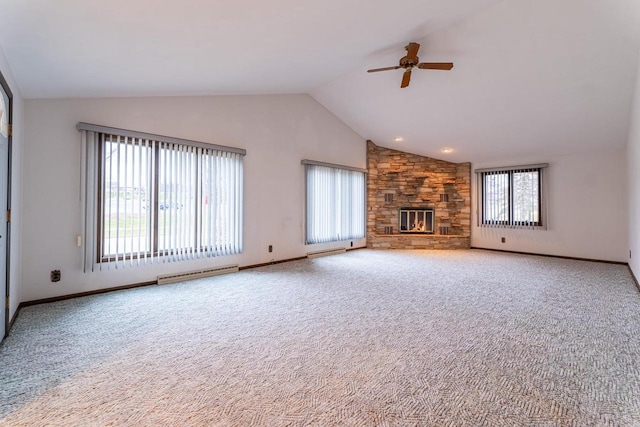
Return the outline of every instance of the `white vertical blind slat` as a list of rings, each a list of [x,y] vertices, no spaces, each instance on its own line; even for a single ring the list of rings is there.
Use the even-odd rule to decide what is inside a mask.
[[[111,254],[111,227],[107,227],[107,220],[111,221],[112,210],[113,204],[111,203],[113,186],[112,185],[112,181],[113,157],[114,153],[110,139],[108,143],[104,135],[101,136],[104,148],[104,155],[105,161],[103,162],[105,171],[109,174],[103,179],[102,204],[102,220],[101,224],[102,228],[102,238],[107,246],[105,251],[105,243],[100,243],[103,249],[103,253]],[[106,190],[107,182],[109,185],[109,202],[106,206]],[[107,269],[109,271],[111,263],[107,263]],[[107,155],[109,160],[107,168],[106,161]],[[101,269],[102,269],[102,262],[101,265]]]
[[[176,229],[178,234],[176,249],[177,255],[177,259],[180,261],[187,259],[187,252],[186,243],[187,239],[186,232],[187,225],[185,222],[185,218],[177,212],[177,206],[186,201],[188,193],[189,182],[188,181],[189,166],[188,159],[188,148],[184,146],[178,146],[179,181],[176,183],[176,187],[172,196],[175,200],[174,205],[169,206],[168,213],[176,219],[177,225]]]
[[[213,163],[214,157],[208,149],[205,156],[206,172],[205,178],[206,190],[203,211],[207,218],[207,223],[208,225],[206,234],[203,234],[203,239],[205,240],[207,248],[207,254],[209,257],[213,253],[212,236],[214,235],[215,225],[213,221],[214,217],[211,209],[211,205],[213,202],[214,197],[213,192],[212,179]]]
[[[123,181],[123,192],[120,196],[122,199],[122,222],[118,221],[118,228],[120,228],[120,224],[122,224],[122,249],[123,257],[122,262],[124,267],[127,262],[127,212],[128,166],[128,144],[129,138],[124,136],[122,141],[123,153],[123,166],[118,177],[118,181]]]
[[[179,213],[174,213],[174,211],[179,204],[186,200],[186,196],[188,191],[188,151],[186,146],[179,146],[177,155],[178,173],[179,180],[175,184],[175,190],[172,189],[172,203],[167,210],[171,218],[175,218],[177,223],[176,230],[177,235],[176,244],[176,248],[177,260],[183,261],[186,257],[186,225],[184,219]]]
[[[171,148],[171,172],[169,176],[168,189],[168,197],[165,193],[165,203],[170,205],[174,200],[174,189],[179,185],[176,179],[177,176],[179,180],[180,170],[180,153],[179,148],[174,145]],[[169,222],[169,229],[171,232],[171,240],[169,248],[171,256],[170,259],[173,263],[178,260],[178,243],[180,228],[177,220],[165,206],[164,214]]]
[[[210,183],[212,192],[210,204],[210,212],[212,216],[212,221],[213,227],[211,233],[211,244],[213,249],[213,253],[217,255],[221,255],[220,248],[220,216],[219,212],[220,202],[220,196],[216,182],[219,182],[219,178],[221,157],[216,149],[212,158]],[[213,207],[217,205],[217,209]]]
[[[143,140],[139,138],[137,140],[137,150],[135,150],[137,161],[136,163],[138,172],[135,176],[135,188],[137,188],[137,196],[138,194],[137,203],[138,218],[137,237],[136,266],[140,265],[141,252],[142,219],[143,219],[142,200],[142,184],[141,180],[142,162],[142,146]]]
[[[165,258],[168,262],[175,261],[176,257],[175,250],[175,240],[177,232],[174,222],[171,216],[166,213],[166,204],[171,201],[172,180],[176,173],[176,160],[177,155],[172,144],[168,144],[166,151],[165,149],[167,160],[167,170],[164,175],[165,177],[165,190],[162,203],[165,205],[165,209],[161,212],[164,219],[164,224],[163,229],[168,242],[165,245],[167,255]]]
[[[147,241],[148,247],[146,252],[149,256],[150,263],[153,264],[155,260],[155,256],[154,245],[156,241],[155,236],[155,231],[157,228],[157,222],[155,213],[152,207],[156,205],[155,179],[157,167],[154,160],[157,147],[156,141],[149,141],[149,149],[147,152],[147,169],[149,172],[147,176],[147,187],[148,191],[147,196],[147,214],[150,220],[149,235]],[[145,265],[147,258],[145,254]]]
[[[228,229],[230,230],[230,234],[228,244],[228,250],[230,254],[234,247],[232,242],[235,235],[235,224],[231,220],[234,214],[235,208],[235,195],[233,191],[229,192],[228,217]],[[228,173],[227,178],[228,178],[234,175],[234,166],[232,162],[232,156],[231,152],[226,154],[228,168],[227,173]]]
[[[116,238],[115,245],[115,253],[119,254],[122,247],[120,236],[120,217],[121,207],[120,182],[121,160],[122,153],[121,152],[121,138],[119,135],[116,140],[117,153],[116,174],[116,210],[115,234]],[[115,267],[117,270],[122,261],[117,259],[115,263]]]
[[[230,191],[232,199],[230,217],[230,224],[231,236],[229,249],[231,254],[236,248],[237,230],[235,221],[233,221],[237,211],[237,195],[235,191]],[[236,170],[236,165],[234,161],[234,154],[229,152],[230,173],[228,178],[230,179],[235,176]]]
[[[197,176],[198,170],[196,162],[196,147],[189,147],[189,163],[190,167],[189,172],[188,206],[188,210],[183,212],[183,215],[188,222],[187,246],[188,258],[191,259],[197,259],[200,250],[198,244],[197,238],[198,220],[197,209],[198,199],[195,192],[197,188]]]
[[[100,180],[98,164],[99,164],[99,135],[93,132],[89,132],[90,137],[87,141],[91,146],[87,148],[91,157],[93,169],[91,172],[93,178],[90,182],[89,177],[87,177],[87,183],[91,182],[91,186],[85,189],[86,192],[90,192],[90,194],[85,193],[85,201],[91,200],[91,205],[84,211],[88,216],[85,220],[91,226],[86,228],[84,243],[86,249],[88,246],[90,255],[89,261],[91,265],[91,272],[95,271],[97,255],[96,250],[97,240],[93,231],[97,226],[101,222],[97,222],[94,214],[98,209],[98,195],[100,194],[98,190]],[[104,214],[100,220],[104,222]],[[90,158],[86,159],[90,164]]]
[[[186,188],[183,194],[183,200],[182,207],[176,207],[180,212],[180,216],[183,223],[183,249],[184,259],[195,259],[193,239],[193,233],[192,229],[195,224],[195,220],[193,217],[194,211],[192,205],[195,201],[192,197],[193,181],[195,170],[192,160],[193,147],[186,147],[185,154],[186,156],[185,161],[186,165],[185,178]]]
[[[83,203],[82,210],[82,227],[83,233],[82,240],[85,249],[83,252],[83,272],[94,271],[96,266],[95,260],[96,252],[95,246],[97,242],[95,238],[96,234],[101,231],[96,230],[97,225],[102,223],[103,217],[96,218],[95,214],[99,202],[98,198],[100,193],[100,179],[98,166],[99,160],[98,153],[99,141],[99,135],[94,132],[83,132],[82,137],[82,157],[80,194],[80,198]]]
[[[82,234],[81,238],[86,246],[89,232],[88,233],[89,228],[87,211],[89,210],[89,203],[86,199],[87,193],[87,186],[91,185],[90,165],[91,159],[89,151],[89,144],[88,140],[93,133],[83,132],[81,136],[80,174],[80,179],[79,200],[81,203],[81,226]],[[88,264],[87,259],[87,251],[84,251],[82,261],[82,270],[86,273]]]
[[[231,196],[228,191],[224,191],[224,200],[222,203],[223,207],[222,218],[222,226],[225,231],[225,235],[224,240],[222,247],[222,254],[226,256],[229,252],[229,240],[231,231],[228,226],[229,222]],[[225,179],[229,175],[229,170],[228,157],[226,153],[222,153],[221,160],[221,172],[222,174],[221,179]]]
[[[242,169],[241,164],[238,160],[238,153],[232,153],[232,163],[234,166],[234,175],[232,182],[236,183],[232,192],[235,197],[235,211],[233,216],[235,225],[234,229],[235,231],[235,236],[232,242],[234,242],[233,252],[237,252],[241,250],[243,236],[242,235],[242,227],[237,218],[242,218],[242,208],[243,196],[241,187],[237,187],[237,183],[242,181],[241,175]]]
[[[196,249],[195,254],[196,258],[200,259],[203,248],[201,239],[202,231],[202,197],[196,197],[194,210],[195,220],[194,235],[193,233],[194,245]],[[201,177],[203,172],[202,169],[202,149],[197,147],[195,161],[196,163],[195,180],[195,196],[202,195],[202,181]]]
[[[228,227],[229,201],[229,195],[227,191],[222,191],[221,196],[221,213],[220,217],[221,223],[220,225],[222,230],[224,230],[224,236],[221,243],[221,255],[227,255],[228,251],[229,230]],[[220,160],[220,179],[224,179],[227,175],[227,167],[228,169],[227,158],[225,153],[221,153]]]
[[[503,204],[502,215],[500,219],[500,225],[507,223],[512,223],[513,218],[512,213],[512,205],[509,200],[510,198],[511,187],[509,181],[510,176],[507,172],[507,174],[501,174],[502,179],[503,197]]]
[[[214,239],[215,253],[221,255],[222,255],[221,248],[222,240],[220,239],[221,235],[220,231],[222,227],[220,214],[221,208],[214,209],[215,215],[214,221],[215,227],[214,231],[215,235]],[[222,196],[220,192],[215,184],[218,180],[222,164],[222,156],[219,155],[219,152],[216,152],[214,163],[214,171],[216,180],[212,183],[215,189],[215,203],[221,207],[222,203]]]

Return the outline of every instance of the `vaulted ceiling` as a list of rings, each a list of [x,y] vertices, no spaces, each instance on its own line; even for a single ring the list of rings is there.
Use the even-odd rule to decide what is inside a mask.
[[[361,136],[383,146],[455,161],[484,161],[565,154],[579,151],[618,148],[625,145],[640,43],[640,3],[636,0],[443,0],[271,0],[267,2],[252,0],[223,1],[219,0],[112,0],[108,2],[89,2],[85,0],[0,0],[0,42],[24,97],[29,98],[309,93]],[[395,65],[409,40],[421,43],[420,60],[433,62],[452,61],[455,65],[452,71],[414,70],[409,88],[400,89],[402,70],[368,74],[366,69]],[[442,147],[452,147],[452,153],[441,153]]]

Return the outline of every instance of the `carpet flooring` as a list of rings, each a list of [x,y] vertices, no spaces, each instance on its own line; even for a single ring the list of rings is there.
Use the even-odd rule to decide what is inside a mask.
[[[640,295],[626,266],[483,251],[382,251],[360,250],[341,255],[274,265],[223,276],[163,286],[151,286],[24,308],[0,351],[0,425],[21,426],[130,425],[217,426],[640,426]]]

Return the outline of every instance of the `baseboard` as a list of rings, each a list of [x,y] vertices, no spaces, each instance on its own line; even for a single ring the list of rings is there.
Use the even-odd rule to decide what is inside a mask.
[[[499,249],[476,247],[471,246],[470,249],[475,249],[507,253],[538,256],[554,258],[566,259],[571,260],[586,261],[602,263],[610,264],[623,265],[628,265],[628,263],[624,262],[605,260],[586,258],[546,254],[526,252],[505,250]]]
[[[20,303],[11,319],[9,321],[7,327],[5,331],[4,336],[0,336],[0,344],[8,337],[9,333],[18,317],[18,315],[22,306],[22,303]],[[3,321],[5,320],[4,318]]]
[[[243,270],[257,268],[277,264],[284,263],[306,259],[308,259],[307,255],[302,257],[288,258],[287,259],[277,260],[271,261],[271,262],[255,264],[239,267],[239,270]],[[363,247],[347,248],[346,249],[347,252],[352,251],[368,248],[365,246],[361,246]]]
[[[239,270],[244,270],[262,267],[277,264],[290,262],[295,261],[302,260],[308,258],[305,256],[303,257],[298,257],[279,260],[276,260],[265,263],[254,264],[245,266],[239,267]]]
[[[629,269],[629,271],[635,284],[639,292],[640,290],[640,284],[632,269],[631,270],[631,266],[627,264]]]
[[[78,293],[64,295],[60,296],[41,299],[28,301],[20,303],[18,311],[21,308],[34,305],[49,303],[62,301],[70,299],[94,295],[116,291],[136,288],[145,286],[156,285],[157,281],[152,281],[148,282],[144,282],[132,284],[89,291]]]
[[[8,335],[8,331],[10,331],[14,324],[17,318],[21,308],[23,307],[23,304],[21,303],[20,302],[16,310],[9,323],[7,333]]]

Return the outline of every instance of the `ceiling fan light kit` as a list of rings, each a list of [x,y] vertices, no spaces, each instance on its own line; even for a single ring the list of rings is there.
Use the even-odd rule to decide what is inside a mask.
[[[387,67],[367,70],[369,73],[374,72],[393,70],[404,68],[405,70],[402,79],[401,88],[405,88],[409,85],[411,76],[412,69],[416,67],[420,69],[445,70],[451,70],[453,67],[453,63],[449,62],[443,63],[434,63],[420,62],[417,54],[420,47],[420,44],[411,41],[405,48],[407,54],[399,60],[399,65],[397,66]]]

